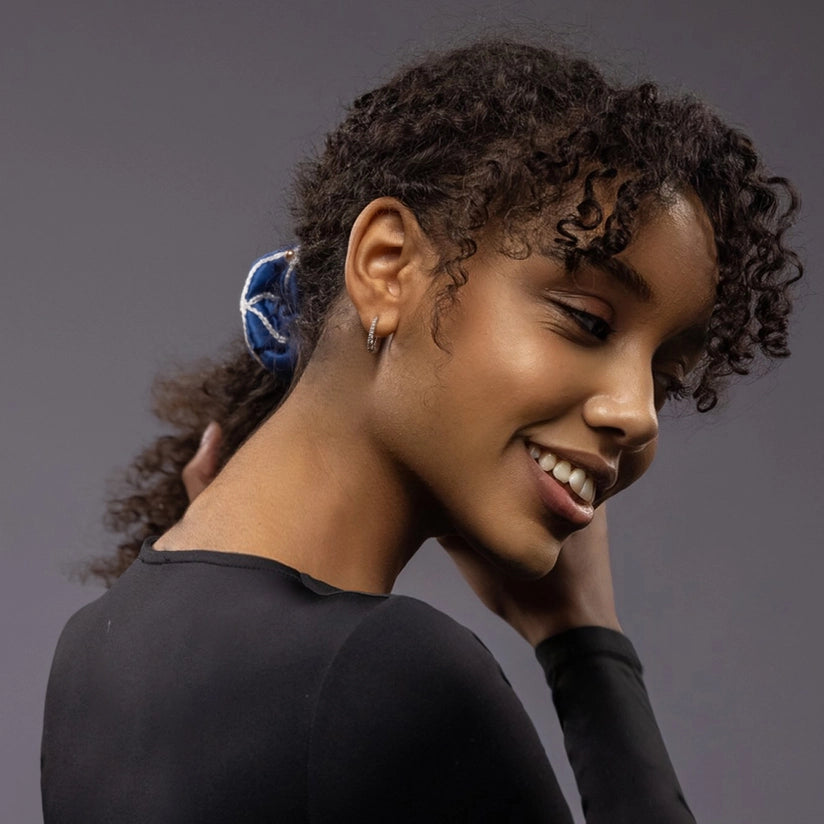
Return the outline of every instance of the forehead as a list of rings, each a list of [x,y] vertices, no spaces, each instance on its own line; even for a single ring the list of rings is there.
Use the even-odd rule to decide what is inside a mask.
[[[714,232],[711,222],[698,196],[693,191],[679,192],[672,191],[641,207],[630,242],[623,251],[611,257],[597,260],[585,257],[571,275],[576,282],[605,280],[640,302],[659,307],[674,302],[714,302],[718,278],[717,256]],[[557,243],[557,230],[544,224],[527,229],[528,246],[545,257],[556,260],[563,254]],[[580,249],[584,249],[602,233],[611,210],[604,209],[604,218],[595,229],[574,231]],[[513,254],[505,241],[500,247],[503,254]],[[515,258],[519,248],[515,243]]]
[[[644,211],[629,246],[616,256],[617,260],[633,269],[649,287],[651,303],[655,305],[675,304],[688,304],[699,308],[700,304],[709,304],[710,309],[714,302],[718,278],[717,256],[714,232],[709,218],[697,195],[691,192],[674,194]]]

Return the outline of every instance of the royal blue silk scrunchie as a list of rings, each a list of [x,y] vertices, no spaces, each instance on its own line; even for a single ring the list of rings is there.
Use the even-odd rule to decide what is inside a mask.
[[[262,257],[255,262],[249,271],[240,300],[240,309],[242,317],[246,344],[253,357],[267,370],[278,373],[290,373],[294,371],[298,355],[298,340],[292,329],[293,322],[299,311],[299,298],[296,269],[298,260],[297,247],[278,250]]]

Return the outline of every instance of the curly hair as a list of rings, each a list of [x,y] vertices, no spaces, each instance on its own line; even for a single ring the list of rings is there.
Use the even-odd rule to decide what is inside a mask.
[[[785,358],[791,286],[803,273],[798,257],[784,242],[798,208],[797,194],[786,179],[768,174],[747,135],[725,124],[706,104],[690,96],[662,98],[652,82],[623,87],[609,82],[590,62],[536,46],[494,39],[433,56],[355,100],[342,124],[327,137],[324,150],[298,168],[292,208],[300,249],[301,312],[297,322],[301,356],[293,379],[264,371],[240,346],[220,362],[156,383],[154,413],[177,432],[160,438],[136,458],[108,509],[106,526],[123,537],[114,556],[93,561],[88,571],[109,585],[134,559],[145,537],[163,532],[182,516],[188,503],[180,472],[196,451],[200,434],[211,419],[220,422],[224,433],[222,463],[277,406],[314,351],[330,309],[341,294],[349,231],[361,210],[376,197],[392,196],[409,208],[440,251],[444,286],[436,302],[431,329],[437,341],[438,315],[449,306],[467,277],[464,264],[475,252],[480,234],[493,221],[504,230],[506,255],[526,258],[536,237],[550,237],[554,252],[571,269],[584,260],[603,261],[626,249],[648,203],[665,199],[667,192],[690,189],[699,195],[714,229],[720,278],[704,356],[683,396],[692,398],[700,412],[713,408],[728,376],[747,374],[757,357]],[[598,201],[599,182],[614,180],[617,188],[608,205]]]

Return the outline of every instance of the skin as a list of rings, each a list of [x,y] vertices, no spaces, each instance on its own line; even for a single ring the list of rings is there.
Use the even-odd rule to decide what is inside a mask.
[[[521,262],[500,254],[493,230],[487,233],[467,265],[469,280],[459,291],[458,303],[441,316],[441,350],[431,338],[431,316],[439,282],[432,276],[438,256],[411,213],[395,200],[383,198],[367,205],[353,226],[346,265],[346,295],[332,315],[316,351],[292,394],[206,488],[215,432],[188,469],[187,487],[197,495],[183,520],[157,542],[158,549],[213,549],[269,556],[340,588],[384,593],[424,538],[439,536],[480,598],[533,644],[569,627],[594,624],[618,628],[610,576],[603,502],[638,478],[652,462],[657,438],[657,415],[669,384],[685,375],[701,356],[701,334],[712,310],[716,277],[713,234],[697,197],[682,193],[647,215],[621,260],[644,278],[651,294],[643,298],[603,271],[584,267],[571,278],[558,261],[537,252]],[[541,503],[529,440],[607,467],[615,483],[599,492],[592,524],[582,531]],[[365,351],[365,332],[376,315],[382,345],[377,355]],[[605,322],[613,331],[602,339]]]

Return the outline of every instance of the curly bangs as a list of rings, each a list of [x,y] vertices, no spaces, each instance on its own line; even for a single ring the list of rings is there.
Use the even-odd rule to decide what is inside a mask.
[[[768,174],[747,135],[728,126],[702,102],[687,96],[665,98],[649,82],[629,87],[610,83],[587,61],[530,45],[495,39],[426,59],[356,100],[319,155],[299,166],[292,205],[300,251],[301,311],[297,321],[301,347],[298,374],[284,375],[265,371],[240,345],[223,359],[156,384],[155,413],[176,431],[153,442],[135,459],[108,505],[107,526],[122,537],[115,555],[92,562],[87,571],[109,585],[132,562],[146,536],[163,533],[183,515],[189,502],[181,475],[210,419],[219,422],[224,432],[221,466],[283,399],[317,344],[331,309],[341,295],[349,232],[360,211],[372,200],[390,195],[409,207],[438,249],[444,285],[434,309],[432,333],[437,341],[438,315],[454,301],[467,277],[465,263],[475,252],[482,233],[493,224],[502,231],[502,252],[516,258],[528,256],[537,239],[572,270],[585,259],[602,262],[627,248],[648,204],[667,199],[669,193],[692,189],[701,200],[715,232],[719,278],[704,356],[682,396],[691,397],[701,412],[713,408],[726,377],[749,372],[755,360],[786,357],[791,284],[801,276],[802,267],[784,239],[798,208],[798,198],[787,180]]]
[[[297,179],[294,212],[307,293],[303,309],[304,338],[313,346],[331,293],[340,291],[349,230],[361,209],[375,197],[393,196],[410,208],[441,251],[443,271],[450,276],[433,317],[433,334],[437,335],[437,312],[449,304],[467,278],[463,263],[476,252],[479,236],[492,220],[500,222],[507,236],[518,240],[506,247],[512,256],[528,256],[531,247],[525,227],[545,223],[559,256],[572,268],[584,258],[596,261],[618,254],[630,243],[642,205],[670,191],[690,187],[700,197],[715,230],[719,270],[717,298],[708,333],[706,354],[685,394],[693,397],[700,412],[714,407],[725,376],[748,373],[758,354],[771,358],[788,356],[789,286],[802,275],[798,256],[785,246],[785,235],[798,209],[798,197],[787,180],[767,173],[748,136],[728,126],[702,102],[692,97],[661,98],[654,83],[614,87],[588,62],[529,45],[491,40],[439,56],[401,73],[385,85],[358,98],[317,159],[302,165]],[[612,203],[599,202],[597,181],[621,180]]]

